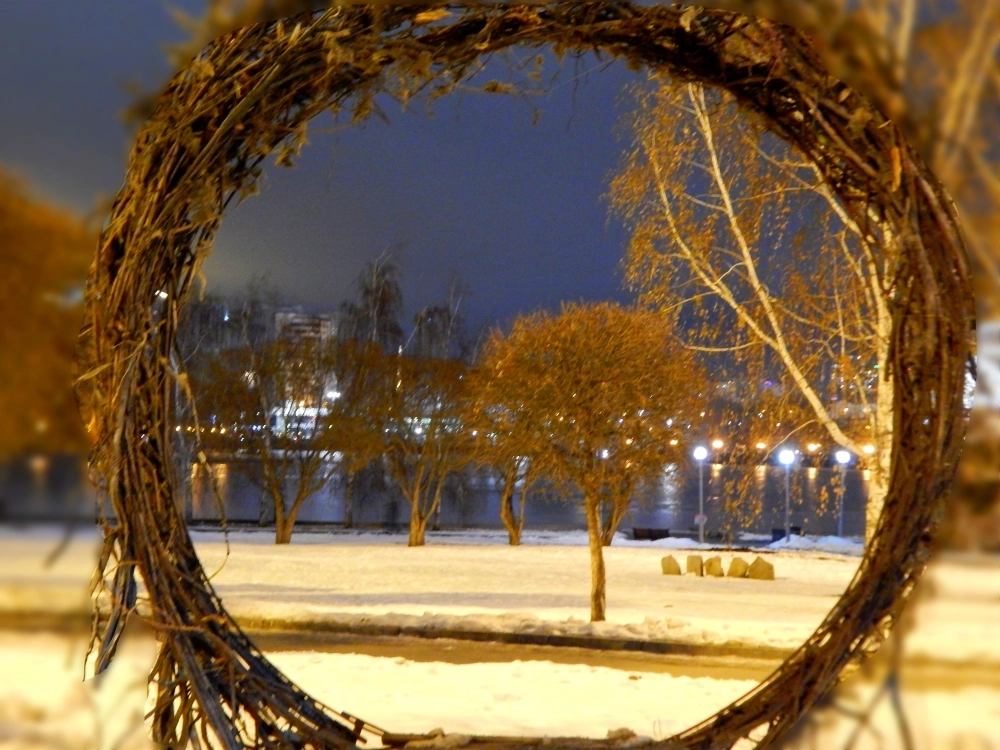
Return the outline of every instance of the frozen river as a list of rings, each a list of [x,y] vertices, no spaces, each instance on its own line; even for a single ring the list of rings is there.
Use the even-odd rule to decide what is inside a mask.
[[[784,526],[785,469],[771,466],[707,465],[703,467],[703,493],[708,531],[723,532],[728,526],[738,531],[765,534]],[[93,506],[93,494],[85,482],[82,460],[75,457],[36,457],[8,466],[0,476],[0,495],[8,518],[58,518],[70,510],[85,516]],[[815,536],[838,533],[839,499],[843,497],[843,536],[863,536],[863,506],[867,491],[865,473],[853,469],[797,467],[790,470],[788,485],[792,524]],[[273,521],[273,511],[259,485],[260,465],[254,461],[231,459],[214,462],[211,475],[193,470],[193,492],[188,511],[192,522],[217,522],[223,514],[209,488],[215,479],[229,522],[255,523]],[[699,479],[697,467],[666,470],[658,483],[633,501],[629,515],[621,522],[623,531],[634,527],[668,529],[676,533],[691,533],[699,507]],[[486,472],[468,472],[447,487],[436,523],[442,528],[501,528],[498,489]],[[399,529],[407,525],[409,507],[391,483],[369,473],[356,490],[354,524]],[[526,509],[526,527],[540,529],[585,529],[585,514],[576,498],[561,499],[543,490],[530,494]],[[306,501],[298,517],[301,522],[341,524],[345,516],[343,487],[336,481]]]

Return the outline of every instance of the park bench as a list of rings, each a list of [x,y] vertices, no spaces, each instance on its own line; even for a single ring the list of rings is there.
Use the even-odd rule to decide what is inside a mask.
[[[670,533],[669,529],[651,528],[645,528],[633,527],[633,540],[648,540],[652,541],[670,537]]]

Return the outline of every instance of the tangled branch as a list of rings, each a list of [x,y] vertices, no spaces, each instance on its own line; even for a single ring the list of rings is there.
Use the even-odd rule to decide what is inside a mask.
[[[233,748],[354,747],[365,725],[312,699],[271,665],[224,609],[197,557],[175,497],[171,414],[178,394],[174,352],[179,311],[191,292],[227,206],[253,192],[267,155],[290,164],[304,142],[306,123],[326,110],[363,120],[373,112],[376,94],[444,96],[462,83],[480,58],[516,45],[624,59],[638,69],[726,90],[809,157],[862,231],[874,215],[901,237],[902,257],[889,300],[893,316],[890,362],[898,381],[891,486],[879,524],[855,579],[821,626],[782,666],[748,695],[662,745],[675,748],[723,748],[748,737],[766,744],[774,740],[885,638],[925,566],[944,494],[952,478],[963,438],[962,385],[973,311],[965,246],[951,201],[894,125],[856,93],[826,73],[806,36],[788,27],[723,11],[676,7],[638,7],[621,1],[517,6],[343,6],[241,29],[215,40],[173,78],[138,137],[91,270],[80,344],[78,394],[95,446],[91,465],[115,519],[106,521],[107,548],[97,577],[111,573],[112,616],[94,624],[99,666],[106,665],[135,602],[137,573],[150,602],[149,622],[163,638],[151,679],[158,693],[152,719],[154,740],[173,747],[189,744]],[[531,744],[526,738],[479,738],[479,747],[511,748]],[[551,741],[552,748],[602,744],[570,739]]]

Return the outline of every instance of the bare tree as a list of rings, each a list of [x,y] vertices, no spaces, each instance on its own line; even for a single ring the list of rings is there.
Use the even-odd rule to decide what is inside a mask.
[[[508,542],[512,547],[520,544],[525,522],[525,506],[528,495],[539,479],[537,471],[533,471],[533,463],[529,457],[513,454],[502,455],[502,442],[475,452],[476,457],[492,470],[496,481],[500,488],[500,517],[508,536]]]
[[[387,467],[410,506],[409,546],[423,546],[428,521],[440,506],[444,488],[449,476],[469,462],[466,434],[461,421],[465,385],[464,376],[465,366],[459,361],[395,356],[382,358],[384,387],[380,392],[380,399],[385,406],[382,434]]]
[[[336,388],[325,418],[330,446],[336,453],[344,491],[344,526],[352,527],[358,484],[358,475],[373,464],[383,462],[384,432],[387,421],[388,399],[384,397],[387,386],[385,354],[378,345],[362,341],[348,340],[335,343],[335,366]]]
[[[440,304],[425,307],[415,316],[413,332],[409,351],[416,356],[426,358],[445,359],[452,358],[459,353],[457,350],[461,340],[462,318],[452,304]]]
[[[650,303],[679,315],[694,309],[702,314],[697,325],[688,325],[688,345],[701,351],[740,354],[763,346],[772,356],[788,384],[808,405],[812,416],[837,443],[867,460],[872,472],[866,514],[866,533],[872,534],[888,487],[892,440],[893,377],[888,360],[892,315],[889,307],[895,275],[896,242],[875,215],[862,228],[848,216],[810,165],[745,117],[734,103],[694,85],[640,94],[633,127],[634,145],[611,188],[613,206],[630,224],[633,233],[626,260],[628,282]],[[857,413],[864,415],[860,432],[849,428],[858,426]]]
[[[345,302],[341,307],[341,338],[366,342],[380,346],[386,351],[396,353],[402,342],[402,330],[399,321],[402,310],[402,293],[399,281],[400,268],[392,253],[388,251],[365,265],[356,282],[358,302]]]
[[[490,371],[476,368],[469,375],[469,396],[466,400],[462,419],[469,434],[472,457],[476,464],[490,472],[500,489],[500,518],[508,534],[508,541],[511,546],[519,546],[525,522],[525,504],[529,493],[539,478],[537,466],[525,452],[526,438],[519,428],[520,420],[512,419],[503,411],[511,405],[501,406],[491,401],[498,384],[489,382]],[[523,403],[516,406],[522,410],[529,407]]]
[[[487,431],[491,446],[508,444],[508,454],[523,456],[530,462],[531,470],[565,488],[574,486],[582,492],[587,521],[591,560],[591,621],[605,620],[605,572],[602,548],[610,541],[640,482],[660,475],[667,463],[678,458],[680,452],[669,443],[681,435],[672,418],[685,408],[692,383],[703,377],[692,355],[679,345],[671,346],[671,332],[664,315],[604,303],[592,306],[565,305],[559,317],[541,313],[516,320],[509,336],[496,333],[487,344],[473,385],[479,429]]]
[[[341,478],[344,488],[345,526],[352,527],[358,475],[376,461],[384,462],[380,439],[373,438],[375,428],[384,424],[384,408],[370,397],[379,392],[382,361],[378,355],[379,351],[398,355],[402,340],[402,329],[399,322],[402,311],[402,292],[399,281],[401,271],[391,248],[366,264],[355,281],[356,299],[341,303],[337,336],[341,343],[337,367],[340,397],[331,413],[341,460]]]
[[[251,294],[242,312],[245,345],[222,353],[209,365],[206,377],[195,386],[200,411],[206,423],[201,426],[203,444],[217,451],[242,452],[259,460],[264,492],[274,501],[276,544],[289,544],[298,514],[307,499],[325,487],[339,466],[335,454],[335,435],[329,424],[330,405],[335,401],[337,352],[334,341],[287,332],[274,338],[253,334],[260,298]]]

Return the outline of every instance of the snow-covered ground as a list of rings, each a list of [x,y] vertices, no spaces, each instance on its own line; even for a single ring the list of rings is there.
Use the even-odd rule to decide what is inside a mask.
[[[268,533],[231,532],[228,547],[219,532],[192,533],[204,565],[232,615],[257,627],[273,622],[287,626],[305,621],[347,624],[361,622],[438,629],[478,630],[665,640],[681,643],[793,649],[815,629],[853,576],[859,561],[859,546],[836,541],[825,547],[851,550],[851,555],[790,550],[761,552],[776,564],[777,581],[662,576],[659,558],[672,552],[684,564],[684,555],[699,545],[682,539],[636,542],[619,538],[604,552],[607,570],[607,623],[589,623],[590,560],[584,532],[529,532],[522,547],[509,547],[502,532],[432,534],[426,548],[407,548],[405,536],[370,533],[342,534],[297,534],[293,545],[277,547]],[[89,580],[93,541],[76,540],[44,577],[18,578],[40,554],[39,543],[56,543],[40,532],[4,540],[4,563],[0,563],[0,610],[12,599],[17,607],[80,607],[84,581]],[[724,564],[736,553],[749,561],[755,553],[721,551]]]
[[[762,553],[776,566],[776,582],[662,576],[658,558],[669,553],[681,558],[695,545],[672,540],[633,542],[618,539],[607,552],[609,623],[588,624],[589,568],[584,534],[529,533],[522,548],[510,548],[496,532],[432,535],[425,548],[407,549],[404,537],[370,533],[297,535],[292,545],[276,548],[267,533],[231,533],[228,558],[220,533],[194,532],[199,554],[229,609],[238,617],[262,623],[269,619],[389,622],[434,627],[626,636],[705,644],[735,643],[793,648],[818,624],[857,569],[859,548],[836,539],[810,542],[821,550],[781,549],[804,541]],[[705,717],[753,687],[751,680],[683,676],[661,672],[522,659],[507,663],[454,663],[342,653],[287,651],[270,655],[291,677],[323,701],[396,732],[425,732],[439,725],[451,733],[603,736],[623,725],[646,737],[665,737]],[[153,652],[153,641],[134,639],[100,687],[80,683],[83,642],[76,637],[24,632],[0,635],[0,747],[142,747],[142,732],[120,739],[142,710],[144,680]],[[929,573],[936,595],[921,604],[906,650],[920,657],[1000,665],[1000,560],[980,557],[974,561],[939,560]],[[41,564],[58,539],[58,529],[0,530],[0,611],[80,611],[98,542],[93,532],[79,535],[49,569]],[[994,686],[923,686],[904,695],[920,747],[990,747],[984,740],[1000,737],[1000,691]],[[894,747],[891,713],[880,718],[886,738],[859,747]]]

